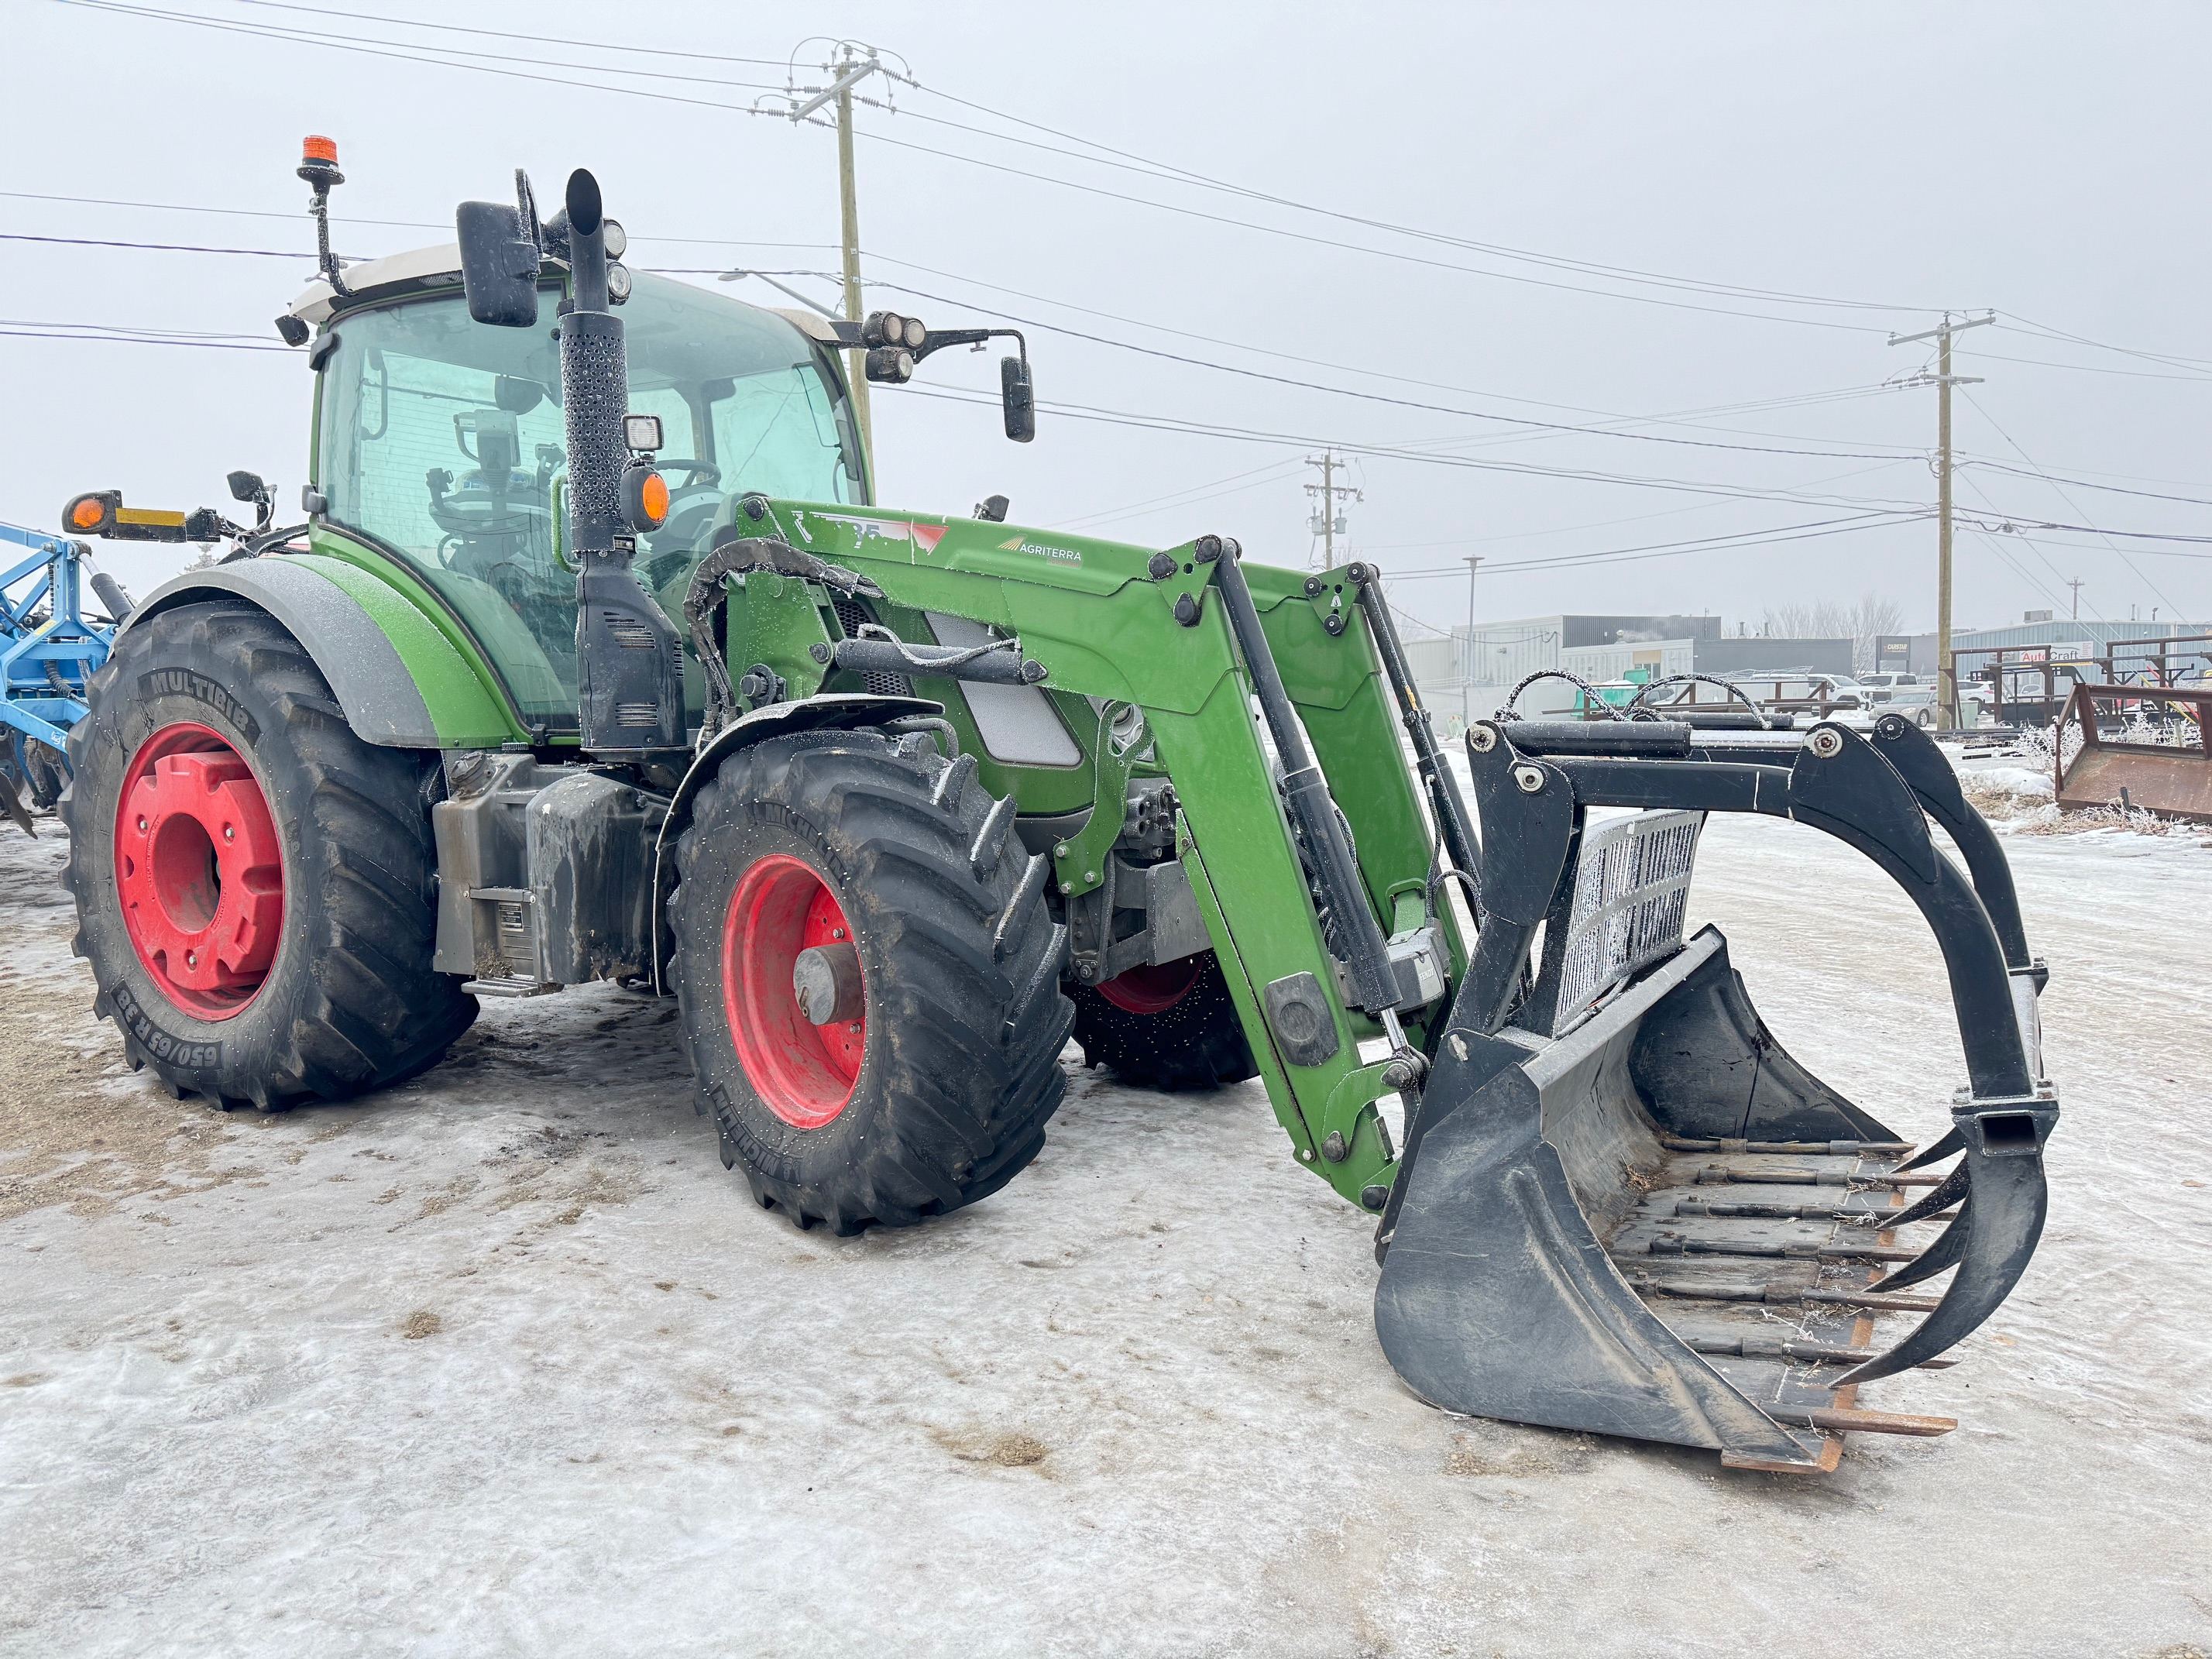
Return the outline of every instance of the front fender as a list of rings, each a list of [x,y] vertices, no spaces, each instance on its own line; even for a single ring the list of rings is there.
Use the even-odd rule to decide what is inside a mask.
[[[665,969],[672,943],[666,915],[666,900],[673,883],[673,849],[677,840],[689,823],[696,793],[730,754],[767,738],[801,731],[846,729],[876,725],[907,716],[942,714],[944,705],[927,699],[848,693],[826,693],[754,710],[725,727],[693,760],[672,797],[656,842],[654,875],[655,989],[665,995]]]
[[[356,735],[373,744],[432,750],[489,747],[529,736],[429,619],[406,598],[352,564],[310,553],[273,556],[185,572],[153,590],[118,630],[119,634],[168,609],[219,598],[242,600],[269,615],[296,639],[322,672]]]

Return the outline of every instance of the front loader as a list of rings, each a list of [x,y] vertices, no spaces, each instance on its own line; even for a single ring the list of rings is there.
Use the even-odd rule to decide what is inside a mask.
[[[465,204],[457,246],[325,272],[279,322],[317,377],[309,523],[157,589],[131,616],[71,742],[70,867],[84,954],[133,1061],[225,1106],[347,1097],[433,1065],[489,996],[532,996],[609,978],[676,998],[701,1110],[761,1206],[841,1233],[939,1217],[995,1192],[1035,1157],[1063,1090],[1062,1048],[1164,1089],[1260,1079],[1298,1161],[1375,1218],[1382,1347],[1414,1392],[1447,1410],[1708,1448],[1735,1465],[1832,1468],[1845,1429],[1938,1433],[1949,1420],[1866,1411],[1858,1384],[1938,1358],[1989,1316],[2024,1270],[2045,1213],[2041,1151],[2057,1115],[2034,1020],[2040,985],[2000,849],[1927,738],[1905,721],[1774,732],[1759,714],[1477,723],[1468,736],[1474,811],[1431,732],[1374,569],[1279,570],[1216,534],[1157,550],[970,519],[875,507],[839,355],[895,383],[937,349],[1007,332],[766,312],[630,271],[588,173],[544,223],[519,174],[517,204]],[[1698,837],[1714,811],[1783,817],[1844,840],[1897,879],[1928,920],[1948,969],[1970,1070],[1947,1134],[1922,1151],[1808,1073],[1765,1030],[1714,929],[1682,936]],[[1001,368],[1007,435],[1035,430],[1026,349]],[[336,152],[314,140],[302,168],[324,222]],[[1895,1347],[1874,1347],[1878,1316],[1928,1314]]]

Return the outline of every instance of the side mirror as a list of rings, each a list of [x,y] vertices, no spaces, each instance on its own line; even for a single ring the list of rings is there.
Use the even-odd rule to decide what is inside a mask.
[[[457,208],[456,224],[461,255],[463,280],[470,315],[477,322],[505,327],[533,327],[538,320],[540,253],[534,225],[526,225],[519,208],[496,204],[467,201]]]
[[[1002,403],[1005,434],[1010,441],[1026,443],[1034,440],[1036,426],[1033,381],[1025,356],[1007,356],[1001,360]]]
[[[254,503],[261,500],[266,493],[266,484],[258,476],[250,471],[240,470],[227,473],[226,480],[232,499],[243,503]]]

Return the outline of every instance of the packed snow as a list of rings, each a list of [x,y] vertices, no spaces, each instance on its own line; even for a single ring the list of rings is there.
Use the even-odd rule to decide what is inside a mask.
[[[963,1654],[2182,1655],[2212,1647],[2212,1213],[2210,852],[2191,837],[2008,836],[2033,943],[2051,961],[2046,1049],[2066,1111],[2051,1152],[2051,1221],[2026,1281],[1949,1369],[1882,1382],[1861,1403],[1959,1418],[1943,1439],[1856,1437],[1825,1480],[1725,1472],[1710,1455],[1446,1417],[1399,1385],[1372,1336],[1370,1222],[1293,1163],[1256,1083],[1193,1098],[1134,1092],[1079,1066],[1041,1160],[999,1195],[950,1219],[848,1241],[797,1232],[754,1206],[694,1113],[669,1006],[608,987],[487,1008],[445,1064],[410,1085],[351,1105],[225,1117],[127,1073],[75,960],[54,830],[37,842],[0,831],[0,1650],[21,1654]],[[1908,1133],[1935,1133],[1964,1068],[1926,930],[1870,865],[1807,830],[1720,819],[1707,830],[1693,908],[1725,927],[1758,1006],[1795,1054]]]

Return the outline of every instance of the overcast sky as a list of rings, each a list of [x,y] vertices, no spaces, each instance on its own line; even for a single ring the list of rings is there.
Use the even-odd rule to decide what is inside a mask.
[[[570,167],[592,167],[641,266],[831,270],[837,231],[834,134],[743,112],[809,35],[872,41],[921,82],[859,118],[864,264],[872,298],[939,324],[1026,319],[1042,410],[1033,446],[1007,444],[990,408],[878,392],[878,495],[886,503],[953,514],[1004,491],[1016,520],[1166,545],[1215,529],[1274,563],[1316,559],[1304,459],[1334,442],[1351,453],[1350,550],[1400,573],[1485,558],[1475,602],[1489,619],[1571,610],[1711,611],[1756,625],[1769,605],[1879,591],[1932,627],[1936,530],[1929,519],[1851,515],[1933,507],[1934,391],[1883,386],[1929,365],[1928,349],[1886,338],[1995,307],[2001,325],[1963,334],[1960,502],[1984,524],[2040,520],[2096,528],[1960,534],[1957,607],[1961,625],[2080,601],[2082,615],[2212,617],[2212,544],[2119,537],[2123,530],[2212,538],[2212,325],[2204,309],[2212,12],[2201,5],[1540,4],[1261,6],[502,3],[169,0],[161,10],[254,29],[357,36],[342,48],[195,26],[121,5],[0,0],[11,71],[1,228],[12,234],[296,252],[313,246],[295,167],[302,133],[336,137],[349,180],[334,196],[338,246],[367,256],[447,239],[456,200],[504,197],[519,163],[553,199]],[[261,470],[292,506],[305,468],[309,376],[301,354],[27,337],[59,326],[230,333],[264,345],[310,260],[0,240],[0,520],[51,526],[69,494],[112,485],[143,506],[219,501],[226,469]],[[1398,604],[1439,624],[1465,617],[1467,580],[1405,577]],[[919,386],[996,389],[995,357],[947,353],[926,364]],[[477,70],[374,55],[365,40],[447,59],[473,51]],[[407,18],[532,35],[523,40],[404,27]],[[696,55],[614,58],[550,36]],[[109,563],[143,583],[165,559],[118,551]],[[188,206],[197,212],[32,199],[25,193]],[[538,82],[529,75],[629,87],[653,97]],[[799,52],[799,81],[819,82],[820,40]],[[517,60],[653,70],[652,79]],[[1158,177],[1179,167],[1247,194]]]

